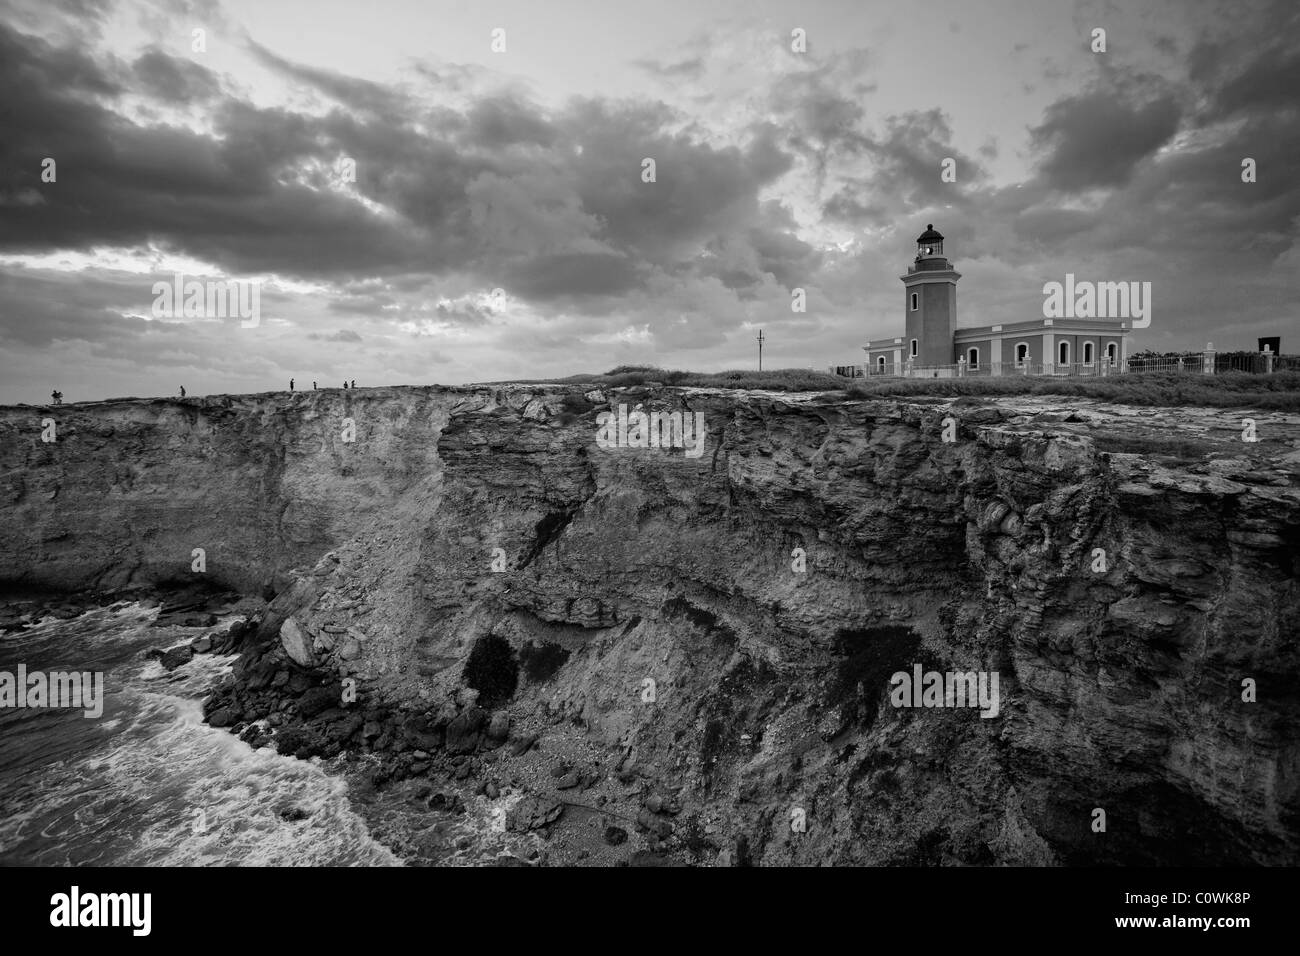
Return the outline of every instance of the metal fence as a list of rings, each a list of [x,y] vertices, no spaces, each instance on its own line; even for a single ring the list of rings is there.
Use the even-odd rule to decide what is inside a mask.
[[[991,362],[978,364],[918,365],[903,363],[840,365],[829,366],[830,373],[843,377],[957,378],[1022,376],[1095,377],[1149,373],[1214,374],[1234,371],[1261,374],[1271,371],[1300,371],[1300,356],[1268,355],[1261,353],[1194,353],[1186,355],[1135,355],[1123,363],[1111,363],[1104,360],[1088,363]]]
[[[1127,372],[1186,372],[1208,374],[1208,365],[1213,362],[1213,373],[1236,371],[1258,374],[1281,371],[1300,371],[1300,356],[1244,352],[1229,353],[1194,353],[1186,355],[1145,355],[1140,353],[1129,358],[1127,362]]]
[[[971,365],[963,363],[944,365],[912,365],[887,363],[883,365],[830,366],[831,373],[844,377],[970,378],[975,377],[999,377],[1017,375],[1038,376],[1045,375],[1094,377],[1121,374],[1121,367],[1104,363],[1079,363],[1060,365],[1028,362],[1010,363],[994,362]]]

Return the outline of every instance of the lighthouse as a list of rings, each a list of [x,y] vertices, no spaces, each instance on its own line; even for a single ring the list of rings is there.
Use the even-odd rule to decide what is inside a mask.
[[[956,284],[961,277],[944,254],[944,237],[929,223],[927,228],[916,240],[917,248],[915,259],[901,279],[905,286],[905,315],[904,360],[918,366],[947,365],[953,362],[953,345],[956,328]]]
[[[905,275],[899,276],[905,287],[903,336],[868,341],[862,348],[867,354],[866,366],[831,366],[835,374],[946,377],[972,375],[1104,375],[1125,370],[1131,329],[1129,321],[1111,321],[1116,315],[1041,315],[1013,316],[1002,324],[958,329],[956,322],[956,286],[960,277],[945,254],[944,237],[930,223],[916,241],[916,254]],[[1073,282],[1073,274],[1067,274],[1067,285]]]

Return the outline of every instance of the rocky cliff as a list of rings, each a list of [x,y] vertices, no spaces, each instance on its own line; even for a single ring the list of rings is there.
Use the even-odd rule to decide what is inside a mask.
[[[69,589],[205,579],[275,598],[209,713],[218,722],[289,751],[378,760],[377,786],[432,778],[501,808],[513,830],[545,834],[558,859],[616,863],[636,851],[655,859],[796,864],[1300,862],[1300,415],[1214,409],[1142,409],[1040,399],[848,401],[841,397],[691,389],[509,386],[505,388],[399,388],[0,409],[0,580]],[[619,407],[704,416],[704,449],[600,446],[598,416]],[[894,707],[890,676],[915,670],[998,675],[997,716],[969,707]],[[1242,441],[1242,418],[1253,418],[1259,441]]]

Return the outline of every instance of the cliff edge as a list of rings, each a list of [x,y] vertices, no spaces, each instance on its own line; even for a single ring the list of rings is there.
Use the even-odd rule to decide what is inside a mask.
[[[0,582],[74,590],[205,579],[274,598],[208,714],[292,753],[383,757],[377,786],[440,774],[508,807],[512,827],[549,833],[562,859],[617,859],[633,849],[705,863],[1300,863],[1300,415],[1246,409],[1150,409],[1036,397],[847,401],[841,396],[686,388],[516,385],[497,387],[410,387],[0,409]],[[997,707],[896,706],[894,673],[997,675]],[[640,447],[619,422],[619,408],[703,422],[703,447]],[[552,807],[588,806],[590,820],[626,819],[638,839],[585,841],[577,809],[564,821]],[[612,413],[618,448],[596,439]]]

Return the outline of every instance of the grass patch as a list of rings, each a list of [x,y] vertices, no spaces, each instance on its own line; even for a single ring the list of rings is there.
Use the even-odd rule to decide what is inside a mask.
[[[701,387],[823,392],[843,389],[848,380],[838,376],[806,369],[783,369],[766,371],[734,370],[712,373],[703,373],[663,369],[652,366],[637,366],[623,365],[602,374],[581,374],[559,379],[535,379],[488,383],[484,384],[540,384],[547,383],[581,385],[611,388],[655,384],[685,387]]]
[[[844,389],[850,397],[862,399],[920,396],[988,396],[1043,395],[1084,398],[1140,406],[1162,406],[1249,407],[1286,411],[1300,411],[1300,372],[1280,372],[1272,374],[1226,373],[1210,376],[1150,373],[1120,375],[1104,378],[1065,378],[1046,376],[1011,376],[995,378],[855,380]]]
[[[761,372],[745,370],[703,373],[624,364],[602,374],[579,374],[560,379],[519,380],[485,384],[564,384],[616,388],[655,384],[668,386],[749,389],[794,392],[842,392],[853,399],[987,397],[1029,395],[1072,397],[1142,406],[1252,407],[1283,411],[1300,411],[1300,372],[1284,371],[1267,374],[1224,372],[1209,377],[1195,373],[1130,373],[1098,378],[1070,378],[1058,376],[1014,376],[949,379],[907,379],[901,378],[851,379],[805,369],[781,369]],[[575,416],[584,410],[584,403],[577,398],[564,404],[565,413]]]

